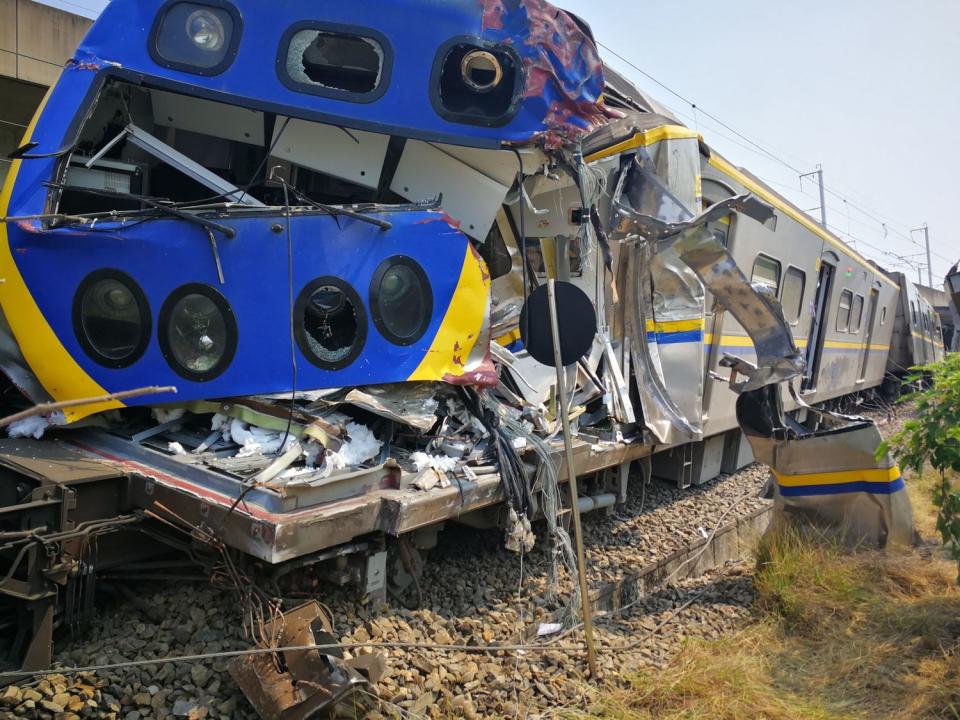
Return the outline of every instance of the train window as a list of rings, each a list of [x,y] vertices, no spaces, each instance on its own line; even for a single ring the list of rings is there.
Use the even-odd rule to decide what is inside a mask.
[[[916,326],[918,323],[918,317],[917,306],[916,301],[911,300],[910,303],[911,308],[912,324]]]
[[[847,290],[843,290],[840,296],[838,309],[836,329],[841,332],[847,332],[849,327],[850,321],[851,307],[853,299],[853,295],[851,291]]]
[[[99,270],[88,275],[81,283],[75,295],[73,306],[73,323],[76,336],[84,350],[98,364],[111,368],[128,367],[142,356],[149,342],[151,331],[151,314],[146,296],[134,280],[118,270]]]
[[[884,325],[885,323],[886,318],[887,314],[887,309],[885,305],[881,310],[880,321],[880,325]]]
[[[293,90],[358,102],[369,102],[381,96],[389,84],[390,57],[386,38],[379,33],[365,28],[308,22],[298,24],[288,30],[282,43],[278,65],[281,80]]]
[[[780,262],[764,255],[760,254],[756,259],[753,268],[751,282],[755,284],[759,284],[769,288],[776,294],[779,287],[781,268]]]
[[[374,274],[370,287],[370,306],[373,322],[382,335],[392,343],[400,345],[411,345],[422,337],[430,323],[433,310],[433,296],[429,279],[421,266],[408,257],[394,256],[382,262]]]
[[[789,266],[784,277],[781,298],[781,304],[786,320],[791,324],[797,322],[801,313],[805,284],[805,273],[798,268]]]
[[[850,332],[856,334],[860,332],[862,321],[864,301],[864,297],[858,294],[854,297],[850,317]]]
[[[201,382],[216,378],[229,366],[237,347],[238,336],[236,319],[230,306],[225,298],[213,288],[202,284],[187,284],[174,291],[164,303],[159,314],[158,337],[162,353],[174,371],[186,379]]]
[[[302,352],[312,363],[325,370],[338,370],[350,365],[362,352],[367,336],[367,320],[361,298],[350,284],[337,277],[327,276],[315,279],[305,287],[298,297],[294,310],[296,339]]]

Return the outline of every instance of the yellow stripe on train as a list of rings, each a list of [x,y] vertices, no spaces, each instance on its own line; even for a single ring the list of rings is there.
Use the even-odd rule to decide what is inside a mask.
[[[883,483],[893,483],[901,479],[901,473],[899,467],[895,466],[888,469],[866,469],[846,471],[789,475],[783,475],[774,471],[774,475],[781,486],[790,487],[825,485],[835,485],[858,482]]]
[[[673,332],[686,332],[704,329],[704,319],[696,319],[655,322],[651,320],[646,320],[646,332],[668,333]]]

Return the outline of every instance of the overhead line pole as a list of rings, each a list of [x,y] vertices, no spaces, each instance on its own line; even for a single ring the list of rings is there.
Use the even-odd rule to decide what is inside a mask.
[[[824,229],[828,229],[826,213],[825,196],[825,191],[823,179],[823,173],[822,166],[818,163],[816,171],[799,175],[802,185],[802,178],[817,175],[820,201],[821,224]]]
[[[931,253],[929,235],[929,230],[926,222],[922,227],[911,230],[911,234],[922,230],[924,234],[927,265],[928,273],[928,286],[933,288],[932,270]]]

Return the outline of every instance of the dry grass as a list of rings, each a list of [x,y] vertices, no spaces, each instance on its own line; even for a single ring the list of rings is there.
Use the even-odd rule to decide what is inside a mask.
[[[835,547],[815,544],[787,530],[758,544],[755,580],[758,596],[756,621],[720,641],[689,641],[669,667],[661,671],[642,672],[632,679],[630,690],[610,693],[596,714],[600,717],[628,720],[647,718],[960,718],[960,590],[956,583],[956,566],[936,554],[930,559],[915,553],[847,553]],[[933,507],[923,486],[932,479],[914,485],[914,507],[921,533],[931,539]]]

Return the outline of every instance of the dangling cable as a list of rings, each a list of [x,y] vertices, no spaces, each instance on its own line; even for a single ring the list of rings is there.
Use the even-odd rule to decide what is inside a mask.
[[[281,180],[283,188],[285,209],[284,208],[287,242],[287,261],[290,341],[290,351],[292,375],[292,384],[289,414],[283,439],[277,452],[278,456],[283,454],[291,431],[295,409],[298,373],[296,354],[294,299],[293,247],[292,240],[291,213],[287,180]]]

